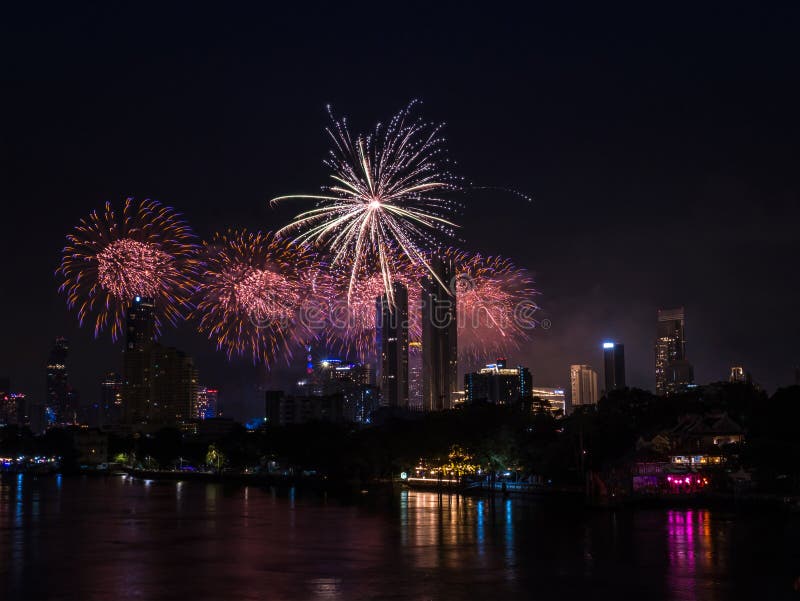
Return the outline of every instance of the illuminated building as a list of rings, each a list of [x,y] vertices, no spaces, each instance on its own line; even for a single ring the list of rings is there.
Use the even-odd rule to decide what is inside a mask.
[[[496,363],[489,364],[477,372],[470,373],[465,375],[465,386],[466,400],[471,403],[482,401],[498,404],[509,405],[532,399],[532,377],[528,368],[520,366],[513,368],[507,368],[505,359],[498,359]]]
[[[54,345],[49,355],[47,366],[46,385],[46,400],[45,407],[47,423],[66,424],[74,423],[76,407],[72,406],[69,392],[68,373],[66,364],[69,346],[66,338],[60,337],[55,339]]]
[[[558,417],[565,415],[566,409],[565,391],[560,388],[538,387],[532,387],[531,394],[534,400],[533,407],[535,411],[542,410],[550,412],[553,416]],[[537,404],[536,399],[540,399],[544,403]]]
[[[106,423],[119,423],[123,416],[123,390],[124,380],[121,375],[110,371],[103,379],[101,383],[101,405],[108,419]]]
[[[378,389],[373,386],[373,370],[371,365],[344,361],[337,358],[325,358],[318,362],[310,375],[298,382],[296,387],[297,395],[291,398],[329,397],[339,395],[343,400],[343,420],[361,423],[369,423],[371,413],[377,408],[378,396]],[[283,395],[283,391],[267,391],[268,406],[276,393]],[[274,423],[275,414],[271,418]],[[269,421],[269,410],[267,416]]]
[[[599,398],[598,391],[598,374],[590,365],[570,365],[571,405],[573,409],[578,406],[596,404]]]
[[[673,309],[659,309],[657,315],[657,336],[655,346],[655,366],[656,394],[664,396],[669,393],[669,376],[668,371],[669,363],[686,360],[685,323],[685,316],[683,307]],[[682,382],[687,385],[692,382]]]
[[[126,423],[140,423],[147,420],[151,401],[151,377],[155,322],[154,315],[154,304],[151,299],[136,297],[128,309],[126,325],[126,344],[123,356],[123,375],[125,382],[123,393],[123,406]]]
[[[390,303],[386,293],[378,298],[376,315],[377,321],[376,328],[377,346],[380,350],[381,371],[380,376],[380,387],[383,405],[391,407],[407,408],[409,400],[408,363],[409,359],[408,346],[408,294],[406,286],[397,282],[393,284],[394,306]]]
[[[686,359],[681,360],[674,360],[669,362],[666,369],[666,379],[664,393],[666,396],[683,393],[694,387],[694,377],[693,366]]]
[[[453,396],[458,387],[458,360],[456,303],[454,279],[455,267],[452,262],[435,257],[430,264],[439,281],[429,274],[422,280],[422,385],[423,391],[422,406],[425,411],[443,410],[452,408]],[[442,284],[449,287],[443,289]]]
[[[218,389],[210,388],[203,386],[198,386],[197,389],[194,406],[192,413],[195,419],[203,420],[218,417]]]
[[[0,425],[12,425],[23,426],[28,425],[28,421],[26,395],[21,393],[15,393],[8,391],[7,379],[0,390]]]
[[[604,358],[605,395],[614,390],[626,388],[625,377],[624,345],[613,342],[603,342]]]
[[[420,410],[423,408],[423,361],[422,344],[418,341],[411,341],[409,344],[409,408]]]

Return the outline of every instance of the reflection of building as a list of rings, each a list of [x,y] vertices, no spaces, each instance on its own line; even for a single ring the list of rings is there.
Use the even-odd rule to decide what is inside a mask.
[[[381,354],[380,359],[381,363],[380,386],[383,404],[390,407],[408,408],[409,398],[408,305],[408,290],[402,283],[393,283],[393,301],[385,294],[378,299],[376,333],[378,337],[378,346]]]
[[[478,372],[469,373],[465,375],[465,384],[466,400],[470,402],[483,401],[498,404],[513,404],[532,399],[532,375],[527,367],[506,368],[506,359],[499,359],[495,364],[489,364]]]
[[[655,364],[656,394],[661,395],[667,394],[669,377],[667,371],[669,364],[674,361],[682,361],[686,359],[685,348],[685,319],[683,306],[675,309],[658,309],[657,336],[655,346]]]
[[[541,410],[546,411],[557,417],[565,415],[566,409],[565,394],[564,390],[560,388],[538,387],[533,387],[531,390],[532,396],[534,400],[533,407],[535,411]],[[543,403],[538,404],[536,399],[540,399]]]
[[[46,405],[47,419],[48,423],[67,424],[74,423],[76,407],[72,406],[68,381],[68,373],[66,364],[68,353],[68,342],[66,338],[58,337],[55,342],[48,359],[46,385],[47,383]]]
[[[203,386],[198,386],[196,394],[194,407],[192,413],[194,418],[202,420],[218,417],[218,389],[210,388]]]
[[[425,411],[443,410],[452,408],[453,394],[458,388],[457,321],[456,308],[455,285],[451,285],[455,272],[455,267],[451,262],[434,257],[430,264],[436,278],[429,274],[422,280],[422,355],[423,407]]]
[[[623,389],[626,387],[625,378],[625,368],[624,345],[613,342],[603,342],[604,358],[605,394],[618,389]]]
[[[570,372],[571,396],[571,406],[574,410],[575,406],[596,404],[598,399],[598,373],[588,365],[570,365]]]

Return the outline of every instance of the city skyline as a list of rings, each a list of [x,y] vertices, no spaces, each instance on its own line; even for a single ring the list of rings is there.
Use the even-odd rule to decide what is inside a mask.
[[[77,390],[90,395],[103,372],[120,369],[118,347],[77,325],[53,287],[65,230],[90,208],[130,196],[154,198],[182,213],[207,240],[221,223],[263,230],[277,229],[290,221],[297,207],[268,207],[267,200],[288,190],[312,190],[326,175],[316,161],[325,155],[325,103],[342,108],[361,132],[418,96],[431,119],[446,122],[450,153],[475,183],[508,186],[533,198],[532,202],[479,189],[463,210],[461,236],[476,250],[506,254],[535,273],[542,318],[551,323],[513,354],[540,376],[540,385],[566,386],[569,364],[598,365],[597,343],[608,338],[626,341],[628,384],[653,389],[653,315],[658,308],[684,306],[691,317],[691,358],[697,383],[724,379],[732,363],[746,364],[754,379],[771,391],[794,380],[798,327],[793,310],[800,300],[788,277],[796,251],[798,213],[793,168],[798,90],[782,69],[790,60],[778,41],[792,20],[770,19],[746,44],[731,30],[707,32],[669,16],[611,49],[603,43],[602,13],[550,28],[539,21],[492,16],[493,31],[507,32],[491,46],[496,62],[471,44],[474,13],[433,9],[422,31],[434,34],[438,23],[461,24],[466,28],[450,42],[461,53],[458,62],[430,36],[400,61],[383,40],[374,40],[378,59],[402,78],[378,83],[366,101],[350,73],[331,72],[315,57],[319,54],[284,31],[269,41],[249,28],[219,46],[173,34],[188,16],[168,8],[157,26],[137,15],[96,14],[91,36],[77,42],[67,32],[87,25],[69,12],[25,21],[25,7],[16,7],[26,25],[2,38],[19,61],[5,104],[14,118],[3,140],[6,206],[11,223],[36,223],[37,235],[12,227],[4,239],[8,256],[25,257],[8,265],[7,279],[19,293],[4,296],[4,315],[34,314],[36,318],[9,320],[7,336],[22,343],[0,348],[0,376],[10,378],[15,389],[35,398],[42,394],[41,373],[54,337],[66,336],[77,363],[69,378]],[[190,351],[205,379],[221,389],[233,410],[247,414],[260,404],[259,386],[288,385],[293,379],[283,365],[268,372],[243,359],[229,363],[186,323],[164,333],[161,343]],[[309,24],[318,48],[333,49],[334,59],[360,65],[370,60],[343,46],[318,21]],[[289,67],[270,50],[273,40],[298,51],[302,68]],[[137,48],[135,32],[155,26],[153,48]],[[279,95],[262,78],[266,71],[291,84]],[[225,69],[203,72],[205,52],[213,53]],[[131,90],[160,90],[152,102],[141,104]],[[718,15],[703,8],[694,23],[717,23]],[[503,160],[487,160],[487,148],[504,148]],[[216,20],[199,12],[189,17],[201,26]],[[56,104],[46,92],[55,85],[64,90]],[[139,60],[149,61],[150,71],[125,68]],[[768,311],[757,290],[773,290]],[[444,70],[427,60],[428,55],[442,57]],[[774,98],[770,111],[759,110],[764,98]],[[611,20],[625,28],[636,16]],[[300,17],[290,8],[281,8],[283,17]],[[756,132],[782,132],[767,141]],[[741,63],[765,66],[742,72]],[[679,45],[672,33],[687,29]],[[687,114],[675,114],[673,106],[685,106]],[[475,89],[476,76],[489,84]],[[677,52],[658,52],[658,43]],[[585,92],[605,88],[605,96]],[[298,371],[304,353],[297,348]],[[520,81],[521,71],[536,75]]]

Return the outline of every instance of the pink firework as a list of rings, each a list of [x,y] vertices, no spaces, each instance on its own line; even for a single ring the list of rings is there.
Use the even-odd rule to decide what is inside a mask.
[[[156,334],[160,332],[164,320],[174,325],[190,307],[189,303],[199,265],[196,238],[186,222],[172,209],[152,200],[135,201],[129,197],[124,203],[122,214],[118,216],[110,203],[106,202],[103,212],[94,211],[84,218],[67,238],[60,265],[56,272],[63,280],[59,290],[66,294],[69,308],[77,307],[80,324],[94,314],[94,336],[109,327],[114,341],[124,329],[125,314],[132,300],[138,296],[151,298],[155,304]]]
[[[536,293],[531,275],[525,270],[517,267],[508,259],[497,256],[485,256],[452,249],[444,253],[455,262],[459,357],[462,362],[467,363],[508,354],[530,339],[537,322],[534,315],[538,308],[535,302]]]
[[[293,348],[308,340],[314,333],[307,324],[303,313],[306,303],[318,296],[326,296],[327,284],[315,255],[305,246],[277,239],[271,233],[234,231],[223,234],[216,234],[210,243],[206,243],[204,255],[206,266],[198,292],[196,315],[199,323],[198,328],[227,353],[228,357],[250,355],[254,363],[270,365],[278,355],[290,360]]]
[[[326,309],[328,318],[325,330],[326,340],[340,352],[348,355],[353,352],[360,361],[368,361],[377,357],[376,336],[377,302],[380,297],[385,294],[387,284],[383,273],[377,270],[370,272],[363,268],[353,281],[351,273],[339,271],[333,277],[333,293]],[[420,283],[425,271],[423,266],[414,264],[399,253],[390,253],[389,263],[392,275],[391,283],[402,283],[408,290],[409,341],[421,341],[421,287]],[[349,303],[346,297],[350,292]]]

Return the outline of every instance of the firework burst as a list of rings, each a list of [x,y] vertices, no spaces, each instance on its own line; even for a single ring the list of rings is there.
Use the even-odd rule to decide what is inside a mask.
[[[189,302],[199,264],[196,238],[189,227],[174,210],[151,200],[135,201],[129,197],[124,203],[122,214],[118,216],[110,203],[106,203],[103,212],[94,211],[81,220],[67,239],[60,265],[56,272],[63,280],[59,290],[65,294],[70,308],[76,307],[81,325],[94,314],[94,336],[109,327],[115,341],[123,330],[126,310],[136,296],[151,298],[155,303],[156,334],[160,332],[164,321],[174,325],[190,307]]]
[[[525,270],[517,267],[508,259],[497,256],[486,256],[451,249],[444,254],[456,264],[456,279],[450,285],[456,288],[459,356],[463,362],[479,361],[491,356],[504,356],[512,350],[518,349],[522,343],[529,340],[536,321],[532,316],[538,308],[534,300],[537,293],[533,286],[532,276]]]
[[[392,282],[397,278],[392,266],[391,248],[395,248],[413,264],[430,270],[425,255],[426,248],[442,235],[451,235],[456,225],[449,219],[456,206],[446,196],[458,187],[456,178],[447,171],[442,125],[428,123],[410,116],[416,103],[412,102],[392,118],[386,128],[379,124],[371,135],[353,137],[349,131],[346,119],[337,120],[329,108],[331,126],[326,129],[334,145],[324,163],[332,172],[333,184],[324,188],[322,194],[279,196],[270,202],[296,198],[318,201],[317,207],[298,215],[292,223],[278,231],[278,235],[296,234],[295,242],[312,242],[325,248],[331,254],[333,266],[346,267],[348,273],[347,298],[352,301],[364,272],[379,273],[385,293],[392,299]]]
[[[216,234],[210,243],[205,243],[204,254],[206,268],[203,275],[203,284],[198,288],[197,308],[193,316],[198,319],[198,329],[216,342],[217,348],[225,350],[229,358],[235,355],[250,355],[255,363],[271,364],[277,356],[282,355],[288,360],[292,354],[292,347],[305,341],[314,335],[299,314],[305,302],[316,296],[326,296],[325,279],[315,256],[307,246],[292,244],[269,233],[231,230],[226,234]]]
[[[377,357],[376,339],[377,301],[385,292],[385,283],[383,273],[375,271],[370,272],[363,267],[352,285],[351,275],[346,272],[335,273],[332,279],[331,302],[326,312],[328,317],[325,329],[326,342],[346,355],[353,353],[363,362],[373,360]],[[413,264],[404,254],[388,250],[387,255],[393,279],[391,283],[402,283],[408,290],[409,339],[419,341],[421,337],[421,280],[425,272],[420,266]],[[336,299],[345,298],[349,292],[348,302],[340,302]]]

